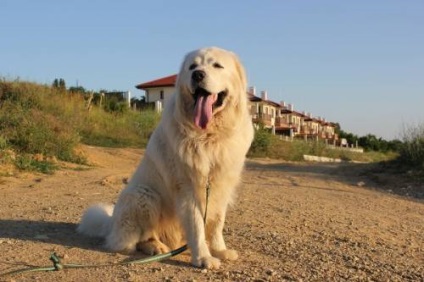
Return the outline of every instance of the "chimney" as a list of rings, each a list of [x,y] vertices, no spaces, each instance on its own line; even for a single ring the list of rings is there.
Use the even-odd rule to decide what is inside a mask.
[[[253,95],[256,96],[256,91],[255,86],[250,86],[248,92]]]
[[[284,101],[280,101],[280,104],[282,108],[286,108],[287,105],[286,104]]]
[[[294,105],[292,104],[288,104],[288,108],[290,111],[294,111]]]
[[[125,93],[124,96],[124,97],[127,101],[129,107],[131,107],[131,92],[129,91],[125,92],[123,93]]]
[[[266,100],[264,101],[268,100],[267,97],[267,91],[263,90],[265,91],[261,91],[261,96],[262,100]]]

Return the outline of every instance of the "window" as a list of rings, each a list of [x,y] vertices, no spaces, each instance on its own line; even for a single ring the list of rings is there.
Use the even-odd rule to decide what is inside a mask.
[[[164,92],[162,89],[160,92],[160,99],[163,100],[164,98]]]

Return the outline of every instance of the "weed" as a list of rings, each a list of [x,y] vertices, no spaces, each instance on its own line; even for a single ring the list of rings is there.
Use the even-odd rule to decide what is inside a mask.
[[[4,150],[8,148],[8,142],[6,138],[1,135],[0,136],[0,150]]]
[[[21,170],[31,171],[35,171],[47,174],[51,174],[56,170],[58,169],[58,166],[55,164],[46,160],[40,160],[34,159],[31,155],[25,154],[21,155],[20,155],[16,158],[15,163],[16,167]]]
[[[403,142],[400,149],[399,161],[404,164],[411,167],[424,172],[424,123],[415,125],[405,126],[403,132]]]

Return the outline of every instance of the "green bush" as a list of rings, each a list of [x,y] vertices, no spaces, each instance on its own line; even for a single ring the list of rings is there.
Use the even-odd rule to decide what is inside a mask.
[[[400,148],[399,157],[399,161],[409,166],[412,166],[424,172],[424,123],[410,126],[404,128],[403,133],[403,142]]]
[[[273,136],[269,131],[262,126],[259,126],[261,127],[255,129],[254,140],[253,140],[249,151],[248,156],[252,157],[257,156],[266,156],[268,153],[272,142]]]
[[[47,156],[54,156],[61,160],[68,161],[73,161],[79,158],[74,154],[74,147],[78,144],[80,139],[78,133],[66,123],[52,115],[35,108],[26,109],[19,102],[18,104],[7,101],[2,106],[0,112],[0,129],[7,139],[13,149],[20,153],[35,154],[41,154]]]
[[[52,174],[55,170],[59,167],[55,164],[46,160],[39,160],[33,159],[31,155],[25,154],[21,155],[19,155],[14,162],[16,167],[21,170],[31,171],[35,171],[47,174]]]

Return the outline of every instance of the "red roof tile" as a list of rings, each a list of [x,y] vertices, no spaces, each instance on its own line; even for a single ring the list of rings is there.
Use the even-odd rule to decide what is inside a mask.
[[[176,82],[177,74],[173,75],[161,78],[147,82],[136,85],[136,88],[141,89],[153,88],[158,87],[175,86]]]
[[[254,95],[248,92],[247,95],[248,93],[248,97],[251,102],[259,102],[263,100],[261,98]]]
[[[281,105],[277,103],[270,100],[264,100],[261,98],[256,96],[251,93],[247,92],[249,100],[252,102],[263,102],[265,103],[273,106],[279,108],[281,107]]]

